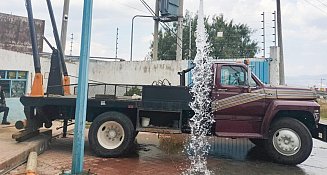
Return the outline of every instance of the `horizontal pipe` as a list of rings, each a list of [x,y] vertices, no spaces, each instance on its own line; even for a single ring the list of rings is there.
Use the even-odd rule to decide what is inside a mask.
[[[26,175],[36,175],[37,163],[37,153],[35,152],[30,152],[27,163],[26,170]]]

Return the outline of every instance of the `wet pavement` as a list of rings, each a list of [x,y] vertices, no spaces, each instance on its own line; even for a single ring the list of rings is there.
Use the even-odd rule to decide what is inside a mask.
[[[135,146],[131,154],[127,156],[119,158],[100,158],[93,155],[87,142],[85,144],[85,154],[84,169],[96,174],[139,175],[147,174],[170,175],[181,174],[187,168],[188,163],[184,153],[182,152],[185,135],[161,135],[146,133],[139,133]],[[253,175],[257,174],[318,175],[327,175],[327,144],[314,139],[314,148],[310,157],[304,162],[297,166],[288,166],[271,163],[264,151],[254,145],[246,139],[230,139],[211,137],[210,140],[212,147],[208,160],[208,166],[213,174],[226,174],[230,175],[237,174]],[[50,149],[38,157],[38,174],[59,174],[64,170],[69,170],[71,167],[71,155],[73,139],[71,135],[67,138],[53,139]],[[9,174],[18,174],[24,172],[26,165],[22,165]]]

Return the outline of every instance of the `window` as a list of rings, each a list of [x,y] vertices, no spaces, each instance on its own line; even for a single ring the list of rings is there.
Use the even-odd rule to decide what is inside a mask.
[[[7,79],[16,79],[16,73],[18,72],[14,71],[8,71],[7,74]]]
[[[26,79],[27,77],[27,72],[25,71],[19,71],[18,73],[18,77],[16,78],[21,79]]]
[[[247,86],[247,72],[243,67],[237,66],[223,66],[221,70],[221,85],[238,86]],[[251,76],[250,82],[250,86],[256,86],[256,82],[254,81],[252,77]]]
[[[5,77],[6,74],[6,71],[4,71],[0,70],[0,79],[5,79],[6,75]]]
[[[12,81],[11,90],[11,97],[20,97],[25,94],[25,92],[26,82],[24,81]]]
[[[14,97],[19,97],[25,94],[26,93],[27,77],[28,74],[27,71],[22,71],[4,70],[0,70],[0,84],[2,87],[5,93],[5,95],[7,98]]]
[[[10,81],[6,80],[0,80],[0,87],[1,85],[3,92],[4,90],[5,96],[6,98],[10,97]]]

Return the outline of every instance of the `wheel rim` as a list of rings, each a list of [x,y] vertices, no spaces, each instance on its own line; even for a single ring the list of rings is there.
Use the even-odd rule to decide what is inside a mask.
[[[118,147],[122,144],[125,135],[123,127],[118,123],[114,121],[107,121],[100,126],[97,133],[97,137],[100,145],[106,149],[114,149]]]
[[[273,145],[276,150],[281,154],[283,155],[290,156],[295,155],[300,150],[301,146],[301,140],[298,134],[294,131],[288,128],[283,128],[276,131],[273,136]]]

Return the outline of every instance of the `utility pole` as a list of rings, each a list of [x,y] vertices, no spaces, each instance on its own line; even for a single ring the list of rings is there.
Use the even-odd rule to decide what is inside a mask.
[[[116,53],[115,54],[115,58],[117,58],[118,52],[118,42],[119,32],[119,28],[117,28],[116,39],[116,45],[115,49]]]
[[[273,37],[274,35],[274,39],[273,43],[274,41],[274,46],[277,46],[277,33],[276,18],[276,11],[273,12],[275,13],[272,13],[274,17],[275,18],[271,21],[273,21],[273,26],[274,24],[273,28],[274,30]]]
[[[176,60],[182,60],[182,50],[183,40],[182,42],[183,34],[183,0],[180,0],[179,3],[179,13],[178,20],[177,37],[177,45],[176,56]]]
[[[263,49],[263,54],[262,58],[265,58],[266,54],[265,52],[266,50],[265,33],[265,14],[264,11],[261,15],[263,16],[263,20],[261,21],[263,24],[262,28],[263,34],[262,35],[263,39],[262,44],[263,44],[263,48],[262,51]]]
[[[192,54],[191,49],[192,44],[191,46],[192,42],[192,19],[191,14],[189,20],[190,20],[189,23],[189,49],[188,56],[190,61],[191,59],[191,52]]]
[[[156,0],[155,9],[155,15],[156,17],[154,19],[155,23],[154,21],[154,34],[153,51],[153,61],[159,60],[158,59],[158,38],[159,22],[159,0]]]
[[[66,39],[67,32],[68,20],[69,8],[70,0],[65,0],[64,3],[62,19],[61,35],[60,39],[62,47],[63,53],[65,55]]]
[[[283,48],[282,33],[282,29],[281,12],[281,7],[280,0],[277,0],[277,16],[278,38],[278,45],[280,48],[280,62],[279,69],[280,81],[280,85],[285,85],[285,81],[284,66]]]

